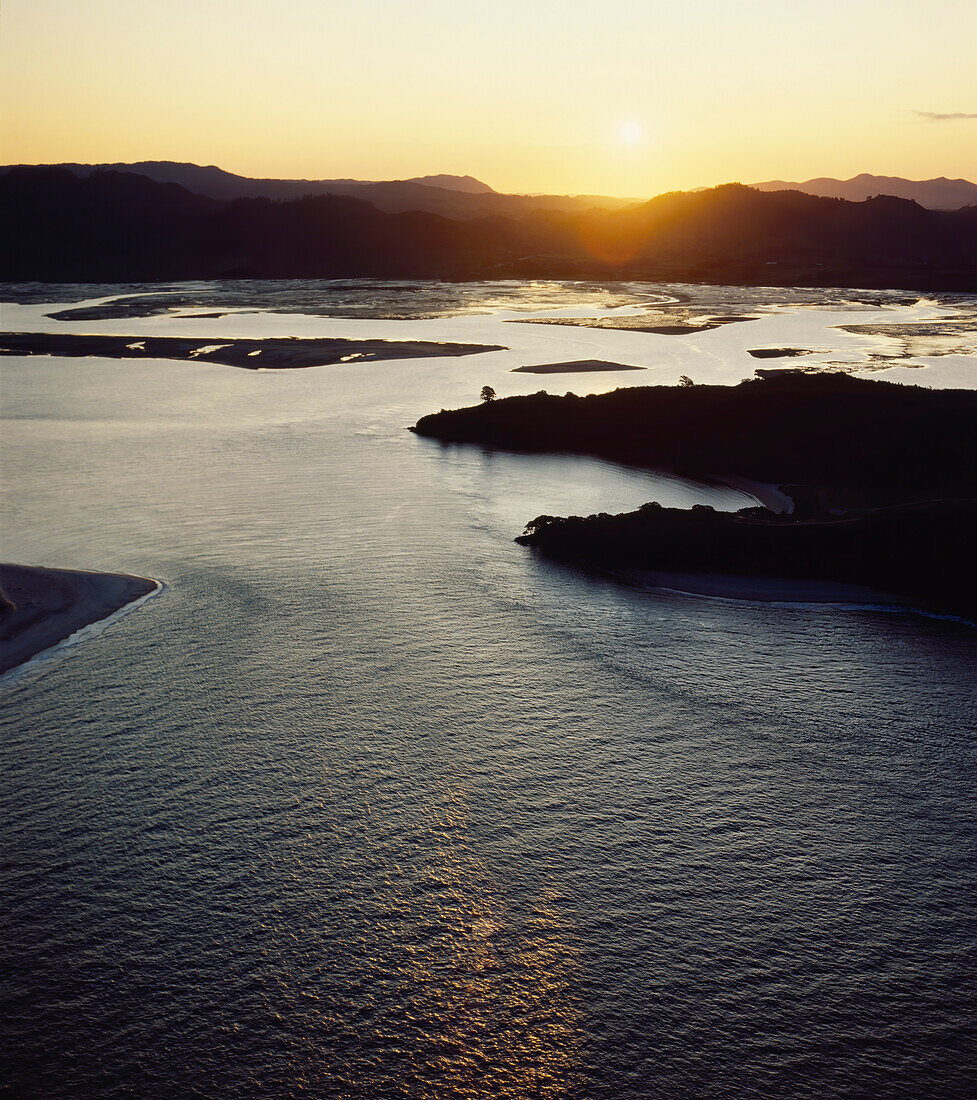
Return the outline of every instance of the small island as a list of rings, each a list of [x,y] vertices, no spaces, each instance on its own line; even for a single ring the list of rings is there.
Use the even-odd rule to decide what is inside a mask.
[[[766,374],[733,387],[686,385],[632,388],[586,397],[538,394],[501,400],[421,418],[414,431],[447,442],[470,442],[520,451],[584,453],[677,474],[705,482],[753,482],[777,487],[792,499],[793,510],[780,516],[765,508],[750,508],[731,515],[700,507],[685,511],[652,504],[619,516],[535,517],[518,540],[551,556],[605,567],[816,579],[881,589],[954,614],[977,617],[977,581],[972,563],[977,532],[977,391],[929,389],[802,370]]]
[[[158,590],[160,583],[145,577],[118,574],[0,564],[0,675],[63,641],[84,627],[107,618],[128,605]]]

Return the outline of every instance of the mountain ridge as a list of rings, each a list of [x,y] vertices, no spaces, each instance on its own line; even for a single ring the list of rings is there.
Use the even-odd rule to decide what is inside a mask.
[[[0,165],[0,176],[15,168],[61,167],[84,179],[97,172],[112,171],[145,176],[160,183],[175,183],[196,194],[227,201],[242,198],[298,199],[309,195],[338,194],[364,199],[386,213],[398,213],[419,210],[461,220],[495,215],[517,217],[538,209],[569,213],[592,209],[616,210],[640,204],[640,199],[595,195],[516,194],[500,192],[471,175],[431,174],[398,180],[316,179],[288,179],[249,177],[231,173],[217,166],[173,161],[144,161],[91,164],[68,162],[56,165]],[[760,191],[797,191],[819,197],[838,198],[856,202],[883,195],[911,200],[930,210],[955,210],[977,204],[977,184],[965,179],[940,177],[924,180],[861,173],[846,180],[824,176],[802,181],[771,180],[749,185]]]
[[[913,201],[883,195],[858,203],[788,191],[767,193],[735,183],[700,192],[673,192],[618,210],[589,209],[575,212],[534,209],[515,217],[452,218],[425,211],[385,212],[362,198],[336,193],[277,201],[266,198],[215,199],[131,173],[106,171],[81,178],[62,168],[12,168],[0,177],[0,228],[6,243],[0,258],[0,279],[7,281],[107,282],[237,278],[430,278],[456,280],[505,278],[628,279],[762,285],[849,286],[974,292],[977,288],[977,206],[950,213],[928,210]]]
[[[861,201],[882,194],[912,200],[929,209],[938,210],[954,210],[977,204],[977,184],[964,179],[949,179],[943,176],[925,180],[910,180],[902,177],[884,176],[862,173],[844,181],[833,177],[818,177],[802,182],[775,180],[752,184],[757,190],[766,191],[794,190],[820,197],[840,198],[850,201]]]
[[[431,175],[402,180],[372,181],[349,179],[304,180],[244,177],[227,171],[215,165],[198,165],[191,162],[145,161],[121,163],[87,164],[68,162],[56,165],[0,165],[0,176],[21,168],[61,168],[82,179],[108,171],[148,177],[159,183],[175,183],[196,194],[225,201],[246,198],[266,198],[280,201],[300,199],[310,195],[344,195],[365,200],[387,213],[422,211],[459,219],[498,215],[515,216],[537,209],[564,211],[584,210],[591,207],[620,208],[632,201],[605,196],[518,195],[501,193],[471,176]]]

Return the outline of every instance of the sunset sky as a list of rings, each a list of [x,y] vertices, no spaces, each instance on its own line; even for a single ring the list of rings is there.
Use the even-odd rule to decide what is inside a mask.
[[[729,181],[800,180],[819,175],[848,177],[862,171],[919,178],[943,175],[977,179],[976,0],[742,0],[605,0],[598,4],[563,0],[356,0],[3,0],[0,26],[3,163],[177,160],[219,165],[240,174],[273,177],[392,179],[433,172],[469,173],[504,191],[640,195]]]

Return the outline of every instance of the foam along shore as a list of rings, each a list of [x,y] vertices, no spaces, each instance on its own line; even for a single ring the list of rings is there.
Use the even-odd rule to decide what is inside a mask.
[[[248,369],[294,369],[348,362],[360,362],[465,355],[506,349],[496,345],[332,338],[314,339],[288,338],[207,340],[199,338],[83,335],[39,332],[0,334],[0,355],[163,359],[212,363]]]
[[[85,627],[108,618],[123,608],[160,589],[160,583],[149,578],[118,574],[56,569],[0,563],[0,675],[64,641]]]

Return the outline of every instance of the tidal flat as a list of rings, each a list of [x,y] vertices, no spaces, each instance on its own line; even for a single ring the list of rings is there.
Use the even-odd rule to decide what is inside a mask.
[[[107,336],[44,332],[40,333],[0,333],[0,356],[21,356],[96,357],[116,359],[159,359],[207,362],[253,370],[260,369],[276,370],[306,368],[356,360],[364,361],[418,359],[430,356],[455,356],[502,350],[499,346],[489,346],[409,341],[281,338],[252,340],[234,339],[209,343],[190,338],[149,336],[140,338],[129,336]]]

